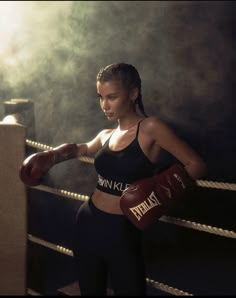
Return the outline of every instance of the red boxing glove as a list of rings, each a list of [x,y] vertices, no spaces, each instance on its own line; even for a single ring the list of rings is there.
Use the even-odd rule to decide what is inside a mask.
[[[188,187],[195,185],[194,181],[188,174],[182,166],[176,164],[165,170],[159,174],[152,177],[140,180],[132,184],[123,191],[120,201],[120,206],[123,212],[132,223],[140,230],[144,230],[152,224],[159,218],[170,210],[171,207],[182,197]]]
[[[51,167],[56,164],[65,160],[77,157],[77,144],[63,144],[51,150],[37,153],[31,155],[25,159],[19,171],[19,175],[24,184],[31,186],[36,186],[40,184],[44,175],[48,172]]]

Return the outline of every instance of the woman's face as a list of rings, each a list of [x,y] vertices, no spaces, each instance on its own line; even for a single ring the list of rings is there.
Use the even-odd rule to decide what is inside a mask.
[[[130,113],[134,111],[134,101],[135,99],[131,92],[129,92],[122,86],[121,82],[113,80],[109,81],[103,82],[97,82],[97,92],[100,102],[100,104],[101,108],[108,120],[116,120],[125,117]]]

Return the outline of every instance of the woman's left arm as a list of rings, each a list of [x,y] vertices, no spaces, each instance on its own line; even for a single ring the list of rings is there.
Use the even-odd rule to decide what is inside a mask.
[[[148,130],[156,145],[160,146],[162,148],[174,156],[178,160],[181,162],[185,169],[191,177],[195,180],[200,178],[204,176],[207,168],[205,163],[199,154],[188,145],[185,141],[178,137],[168,125],[161,120],[155,117],[150,117],[148,125],[149,126]]]

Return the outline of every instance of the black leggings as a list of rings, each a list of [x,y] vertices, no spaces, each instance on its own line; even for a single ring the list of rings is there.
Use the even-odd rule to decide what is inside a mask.
[[[130,223],[127,218],[123,215],[110,214],[95,207],[90,197],[90,199],[82,204],[77,214],[76,221],[76,241],[74,249],[74,255],[78,272],[78,280],[81,292],[81,295],[98,295],[105,296],[108,285],[108,276],[114,295],[126,296],[136,295],[145,295],[146,291],[146,284],[144,263],[144,259],[142,253],[142,249],[141,232]]]

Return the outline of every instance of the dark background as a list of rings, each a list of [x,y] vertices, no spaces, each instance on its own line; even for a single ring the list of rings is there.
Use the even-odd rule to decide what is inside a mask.
[[[235,109],[233,89],[235,78],[233,70],[235,63],[235,22],[236,4],[232,1],[21,1],[6,3],[2,1],[0,5],[0,118],[4,118],[4,101],[15,98],[26,98],[34,101],[34,112],[36,135],[35,140],[50,146],[56,146],[66,142],[74,142],[78,143],[91,140],[101,129],[113,126],[101,113],[96,94],[95,79],[100,68],[108,64],[121,61],[133,64],[138,70],[142,79],[143,102],[147,113],[162,118],[203,157],[209,167],[205,180],[229,182],[235,183],[236,152],[235,131]],[[214,294],[236,294],[232,279],[235,274],[235,243],[230,239],[179,228],[168,224],[159,223],[153,229],[145,234],[147,263],[152,275],[165,283],[197,293]],[[45,193],[31,191],[29,195],[29,232],[44,239],[70,247],[73,218],[80,203],[53,197],[49,199]],[[183,202],[174,213],[178,216],[229,229],[235,229],[235,197],[234,192],[201,188],[192,197],[191,201]],[[89,195],[96,184],[96,174],[92,165],[73,160],[54,166],[44,183],[56,187]],[[48,287],[53,289],[53,281],[57,280],[57,286],[65,283],[71,269],[66,273],[59,270],[52,270],[54,277],[61,271],[62,280],[49,278],[42,268],[47,264],[47,272],[57,264],[63,264],[54,260],[52,267],[48,265],[53,258],[46,256],[40,251],[35,252],[32,246],[32,259],[39,257],[41,268],[34,268],[32,272],[39,272],[38,279],[32,274],[36,289],[46,292]],[[163,160],[169,160],[168,154],[163,153]],[[73,275],[67,281],[75,279]],[[34,267],[31,259],[30,268]],[[154,252],[159,253],[159,258]]]

